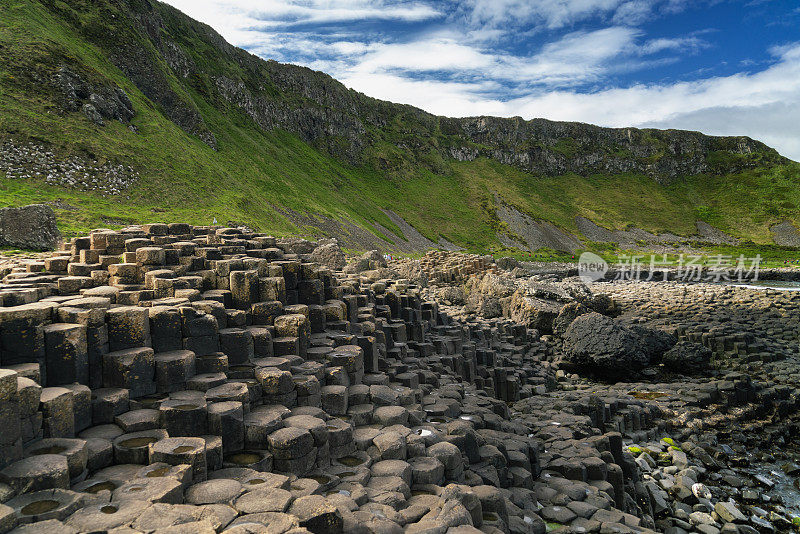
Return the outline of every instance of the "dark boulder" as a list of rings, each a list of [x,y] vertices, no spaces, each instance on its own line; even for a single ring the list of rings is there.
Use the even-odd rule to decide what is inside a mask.
[[[55,213],[51,207],[43,204],[36,204],[17,208],[6,208],[0,209],[0,246],[8,246],[17,248],[39,250],[52,250],[57,246],[61,238],[56,222]]]
[[[572,321],[564,336],[564,344],[567,363],[574,367],[587,369],[598,373],[616,377],[623,376],[642,369],[650,364],[651,353],[642,337],[633,329],[624,325],[613,319],[595,312],[581,315]]]
[[[553,322],[552,327],[553,333],[556,335],[563,336],[572,322],[578,317],[591,312],[592,311],[579,302],[572,302],[564,305],[560,310]]]
[[[677,342],[674,346],[663,354],[662,361],[665,367],[673,371],[685,374],[691,374],[701,372],[707,368],[710,362],[712,355],[711,350],[700,344],[686,340],[682,340]]]
[[[637,325],[634,325],[630,328],[641,338],[650,357],[651,363],[655,363],[660,360],[663,354],[672,348],[677,343],[677,338],[671,333],[661,330],[648,328]]]

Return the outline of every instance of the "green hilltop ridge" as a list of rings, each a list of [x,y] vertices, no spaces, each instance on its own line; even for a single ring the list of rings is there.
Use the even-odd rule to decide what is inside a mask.
[[[435,116],[413,107],[377,100],[349,89],[322,72],[261,59],[227,43],[215,31],[162,3],[146,0],[7,0],[0,10],[0,204],[9,206],[48,201],[54,206],[64,233],[160,220],[247,225],[279,235],[294,233],[323,235],[324,225],[312,225],[305,214],[359,227],[394,247],[390,234],[405,236],[389,209],[434,243],[443,239],[470,250],[487,251],[519,236],[496,213],[501,204],[579,237],[577,216],[612,230],[635,228],[690,238],[699,220],[736,237],[764,244],[773,242],[773,225],[791,228],[800,222],[800,166],[760,142],[744,137],[710,137],[697,132],[627,128],[611,129],[576,123],[484,117],[456,119]]]

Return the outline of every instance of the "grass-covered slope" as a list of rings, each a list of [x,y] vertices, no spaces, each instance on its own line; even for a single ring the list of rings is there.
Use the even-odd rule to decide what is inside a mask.
[[[440,119],[416,109],[374,100],[349,90],[321,73],[261,60],[226,44],[213,31],[167,6],[146,0],[6,0],[0,8],[0,145],[43,145],[61,159],[73,156],[83,161],[131,166],[137,179],[119,196],[47,184],[44,176],[18,178],[0,175],[0,205],[55,201],[61,227],[67,233],[155,220],[181,220],[199,224],[237,222],[280,234],[314,230],[297,228],[277,208],[326,215],[372,229],[371,220],[402,235],[381,209],[392,209],[432,241],[442,237],[473,250],[487,250],[498,243],[498,226],[493,210],[496,195],[526,213],[547,220],[568,231],[575,231],[575,215],[581,215],[609,228],[639,227],[651,231],[690,235],[698,218],[723,230],[759,242],[770,242],[769,225],[786,219],[800,223],[800,168],[762,145],[743,138],[709,138],[691,133],[636,131],[642,142],[624,149],[610,143],[616,132],[551,122],[558,134],[541,134],[538,123],[528,123],[529,135],[545,135],[534,146],[512,147],[519,133],[506,136],[502,146],[489,146],[472,130],[474,123]],[[78,107],[65,105],[64,89],[53,80],[65,67],[98,91],[120,88],[127,94],[135,112],[129,123],[111,119],[98,126]],[[546,173],[499,163],[515,150],[529,150],[564,169],[591,156],[598,172]],[[705,172],[657,180],[640,169],[661,162],[666,169],[698,168]],[[633,172],[603,172],[603,168],[623,168],[629,158]],[[460,162],[451,156],[466,152],[471,156]],[[688,156],[670,154],[677,144]]]

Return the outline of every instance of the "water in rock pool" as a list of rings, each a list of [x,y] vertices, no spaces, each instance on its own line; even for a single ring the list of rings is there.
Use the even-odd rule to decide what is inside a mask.
[[[785,515],[794,518],[800,518],[800,477],[800,472],[785,472],[786,466],[791,465],[800,470],[797,465],[786,461],[779,461],[774,463],[757,464],[750,468],[741,469],[742,471],[751,475],[760,484],[754,489],[759,490],[772,499],[777,498],[783,504],[775,505],[779,512],[781,507],[786,511]],[[774,508],[766,503],[758,503],[760,507],[768,510]],[[795,519],[797,523],[800,519]]]

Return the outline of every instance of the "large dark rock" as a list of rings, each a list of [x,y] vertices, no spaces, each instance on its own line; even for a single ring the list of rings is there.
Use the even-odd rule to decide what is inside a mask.
[[[707,368],[712,356],[711,350],[700,344],[685,340],[680,340],[672,348],[664,353],[662,357],[662,361],[665,367],[671,370],[685,374],[691,374],[700,372]]]
[[[571,323],[578,317],[585,314],[590,313],[591,310],[579,302],[572,302],[564,305],[560,310],[557,316],[553,321],[553,333],[557,335],[563,335],[566,331]]]
[[[57,245],[61,238],[56,222],[55,214],[51,207],[43,204],[36,204],[17,208],[6,208],[0,209],[0,246],[7,246],[25,249],[44,250],[53,250]]]
[[[564,337],[567,362],[577,367],[584,367],[599,373],[614,376],[623,376],[649,365],[651,354],[644,339],[634,330],[608,317],[595,312],[576,317],[567,329]]]
[[[595,312],[588,312],[585,308],[567,305],[562,309],[563,321],[571,321],[563,336],[567,362],[577,367],[584,367],[598,373],[616,377],[624,376],[660,361],[663,355],[674,346],[677,340],[674,335],[661,330],[648,328],[638,325],[626,325],[614,319]]]
[[[658,361],[664,353],[672,348],[676,344],[677,339],[673,334],[661,330],[648,328],[636,325],[630,327],[642,340],[647,351],[651,359],[651,363]]]

